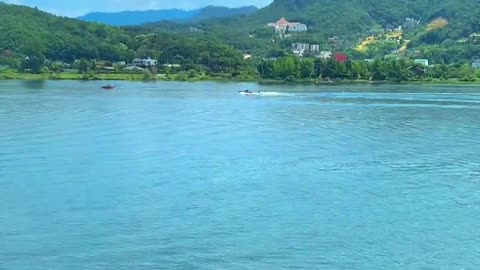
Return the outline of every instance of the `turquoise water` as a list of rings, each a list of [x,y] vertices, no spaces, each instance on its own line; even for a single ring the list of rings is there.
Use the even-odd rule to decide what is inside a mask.
[[[100,91],[101,82],[31,82],[9,81],[0,84],[0,269],[50,269],[400,269],[479,269],[480,258],[480,87],[399,86],[260,86],[253,84],[187,83],[137,83],[119,82],[117,91]],[[235,92],[247,88],[269,92],[265,96],[245,97]]]

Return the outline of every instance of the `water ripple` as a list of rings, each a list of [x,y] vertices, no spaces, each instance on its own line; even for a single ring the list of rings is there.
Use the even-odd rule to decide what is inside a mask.
[[[0,82],[0,199],[0,260],[6,269],[159,269],[314,269],[474,269],[480,262],[478,258],[480,195],[477,191],[480,172],[479,112],[480,96],[476,87],[411,86],[343,86],[333,87],[206,83],[165,83],[151,84],[118,82],[119,90],[109,93],[98,90],[103,82],[45,82],[44,89],[25,89],[23,82]],[[274,94],[252,97],[237,95],[240,89],[251,89]]]

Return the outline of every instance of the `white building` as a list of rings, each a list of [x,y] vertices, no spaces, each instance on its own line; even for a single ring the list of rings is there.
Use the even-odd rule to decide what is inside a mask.
[[[243,59],[246,60],[251,59],[252,58],[252,54],[251,54],[245,53],[247,54],[243,54]]]
[[[158,61],[149,57],[147,59],[143,59],[137,58],[133,60],[133,64],[134,66],[143,67],[147,67],[156,66],[158,63]]]
[[[319,58],[326,60],[327,59],[331,59],[332,57],[332,52],[330,51],[321,51],[319,55]]]
[[[415,59],[414,62],[415,64],[419,64],[424,66],[427,67],[429,66],[429,60],[427,59]]]
[[[320,45],[316,44],[312,44],[311,43],[310,48],[309,50],[312,52],[319,52],[320,50]]]
[[[291,32],[306,32],[308,28],[307,29],[307,25],[300,23],[290,23],[290,25],[288,27],[288,31]]]
[[[299,57],[303,57],[304,53],[304,51],[298,50],[294,50],[292,51],[295,56]]]
[[[288,32],[306,32],[308,29],[307,25],[297,22],[288,22],[285,18],[281,18],[281,19],[274,23],[270,23],[266,25],[274,28],[276,33],[283,34],[287,33]]]
[[[316,44],[301,43],[297,42],[292,44],[292,51],[295,55],[299,56],[303,56],[303,54],[308,52],[313,53],[318,53],[320,50],[320,45]]]
[[[170,68],[178,68],[182,66],[179,64],[165,64],[162,66]]]
[[[293,43],[292,45],[292,49],[294,50],[301,51],[305,51],[309,49],[309,44],[303,43]]]

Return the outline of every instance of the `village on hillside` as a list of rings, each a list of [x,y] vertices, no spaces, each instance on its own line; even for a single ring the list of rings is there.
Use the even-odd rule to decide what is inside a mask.
[[[357,55],[369,55],[369,49],[376,47],[389,48],[384,58],[394,58],[399,59],[403,57],[412,58],[415,63],[428,67],[431,66],[431,60],[417,57],[421,53],[418,51],[411,51],[409,48],[411,33],[415,31],[421,25],[421,21],[414,18],[405,18],[403,24],[395,26],[389,25],[379,29],[372,29],[363,34],[361,39],[356,44],[349,46],[337,46],[346,43],[336,36],[328,38],[324,44],[296,41],[298,35],[309,36],[309,26],[301,22],[291,22],[282,16],[278,21],[267,23],[266,27],[272,29],[279,39],[284,40],[292,40],[289,52],[293,55],[300,58],[307,57],[314,57],[327,60],[333,59],[338,62],[346,62],[348,58],[346,50],[352,51]],[[450,23],[444,18],[438,18],[427,24],[425,31],[430,32],[441,29]],[[459,43],[466,42],[480,42],[480,34],[473,33],[468,37],[458,41]],[[480,58],[471,60],[472,68],[480,69]],[[373,61],[373,59],[366,57],[364,61]],[[245,59],[253,57],[249,52]]]

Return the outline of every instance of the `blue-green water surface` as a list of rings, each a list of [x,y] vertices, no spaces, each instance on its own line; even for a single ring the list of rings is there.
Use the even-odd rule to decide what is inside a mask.
[[[353,269],[399,269],[472,270],[480,267],[480,88],[475,86],[300,86],[210,83],[139,83],[119,82],[116,91],[100,91],[101,82],[0,82],[0,270],[145,269]],[[262,96],[241,96],[236,92],[247,88],[265,91]]]

